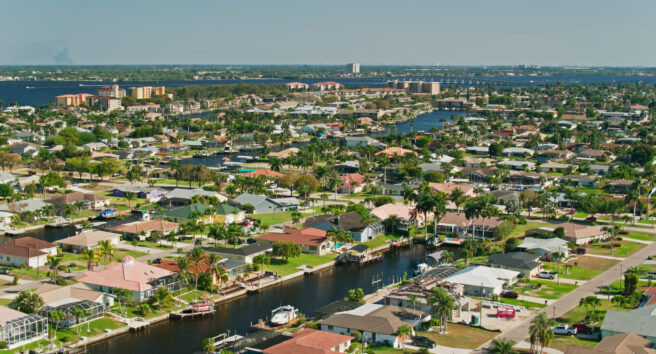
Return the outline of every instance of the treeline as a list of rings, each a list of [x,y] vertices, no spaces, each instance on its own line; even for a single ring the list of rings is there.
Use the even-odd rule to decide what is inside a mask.
[[[174,88],[171,87],[167,88],[167,92],[171,92],[175,94],[176,99],[196,100],[225,98],[253,94],[261,97],[269,95],[280,96],[284,96],[289,93],[285,85],[271,85],[249,84],[238,83],[240,84],[215,85],[199,86],[201,85],[185,86]]]

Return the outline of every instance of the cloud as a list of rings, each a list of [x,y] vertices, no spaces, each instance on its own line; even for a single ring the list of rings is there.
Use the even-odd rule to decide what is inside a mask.
[[[55,64],[62,65],[71,65],[74,63],[73,62],[68,53],[68,48],[64,47],[53,57]]]
[[[26,43],[18,49],[11,55],[10,64],[19,65],[47,65],[52,64],[67,65],[74,64],[68,52],[68,48],[64,41],[54,40],[56,41],[41,41]]]

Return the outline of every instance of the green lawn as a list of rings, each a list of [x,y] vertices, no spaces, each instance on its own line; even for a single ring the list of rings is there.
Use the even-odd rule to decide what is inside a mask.
[[[559,284],[552,281],[540,281],[534,280],[527,283],[523,283],[511,289],[521,295],[525,295],[547,299],[558,299],[567,293],[569,293],[577,287],[576,285],[563,283]],[[533,288],[538,284],[542,285],[538,288]]]
[[[137,241],[137,246],[150,248],[159,249],[170,249],[173,247],[171,246],[158,243],[160,242],[142,241]]]
[[[620,235],[621,237],[625,237],[635,239],[647,241],[652,241],[656,239],[656,235],[644,232],[634,231],[629,231],[627,235]]]
[[[488,257],[486,256],[478,256],[470,258],[467,260],[468,264],[475,263],[488,263]],[[464,258],[460,258],[454,263],[461,265],[465,265],[465,260]]]
[[[281,259],[272,259],[270,265],[265,267],[265,270],[275,272],[282,276],[288,275],[299,271],[297,268],[302,265],[315,266],[321,265],[333,260],[333,259],[337,257],[337,253],[331,253],[321,256],[309,254],[303,254],[299,257],[289,259],[288,263],[286,263]]]
[[[622,278],[622,286],[620,289],[620,281],[619,279],[610,284],[610,289],[609,289],[605,287],[601,290],[600,289],[600,294],[604,295],[608,295],[608,294],[612,295],[619,294],[624,288],[624,278]],[[640,291],[644,291],[646,287],[650,286],[649,281],[645,281],[639,280],[638,285],[638,290]],[[652,284],[653,286],[653,281]]]
[[[565,349],[573,347],[576,348],[580,348],[593,349],[600,342],[590,340],[582,339],[578,337],[574,336],[562,336],[556,335],[552,341],[551,348],[553,348],[561,351],[565,351]]]
[[[123,257],[129,255],[135,258],[141,257],[148,254],[147,253],[136,251],[118,249],[114,250],[114,254],[109,261],[120,262]],[[67,252],[63,252],[62,262],[65,263],[65,262],[76,261],[85,263],[88,261],[83,258],[81,254],[76,254]],[[106,258],[102,257],[101,256],[100,263],[104,263]]]
[[[37,272],[37,270],[32,268],[26,269],[17,268],[17,267],[6,266],[2,268],[8,268],[10,271],[10,276],[14,276],[17,275],[20,279],[31,280],[43,279],[47,277],[46,275],[47,271],[42,270]],[[38,272],[38,277],[37,275]]]
[[[104,333],[105,328],[106,329],[114,330],[125,326],[123,323],[107,317],[103,317],[90,322],[89,323],[80,325],[80,336],[91,337]],[[69,329],[61,329],[57,330],[57,337],[59,340],[64,339],[65,342],[77,342],[79,339],[76,328]]]
[[[373,249],[384,245],[388,243],[388,240],[398,240],[399,238],[398,236],[392,235],[380,235],[373,239],[363,243],[363,244],[368,246],[371,249]]]
[[[523,237],[526,231],[532,229],[540,228],[545,226],[550,225],[550,224],[543,222],[527,222],[526,224],[522,224],[516,225],[512,231],[509,235],[509,237]]]
[[[436,344],[449,347],[458,348],[473,349],[493,338],[499,334],[499,332],[494,332],[475,327],[458,324],[448,323],[447,328],[448,334],[442,335],[435,332],[419,332],[416,334],[424,336],[436,342]]]
[[[560,264],[560,276],[564,278],[582,280],[590,280],[613,266],[619,262],[618,260],[614,260],[595,257],[583,256],[579,256],[567,263],[568,267],[566,269],[565,264]],[[555,262],[543,262],[545,269],[554,272],[558,272],[558,264]]]
[[[290,211],[283,211],[285,212],[266,213],[249,215],[254,219],[260,220],[261,224],[270,226],[291,221],[292,219]]]
[[[647,246],[644,244],[634,242],[624,241],[619,241],[621,247],[614,247],[611,254],[611,248],[602,247],[609,244],[606,242],[600,242],[592,244],[588,247],[588,252],[595,254],[606,255],[618,257],[626,257],[631,255],[643,248]],[[614,243],[618,243],[617,241]]]
[[[503,303],[519,306],[523,306],[527,308],[535,307],[539,308],[543,308],[547,306],[543,303],[539,303],[521,300],[519,299],[512,299],[500,297],[497,301]]]

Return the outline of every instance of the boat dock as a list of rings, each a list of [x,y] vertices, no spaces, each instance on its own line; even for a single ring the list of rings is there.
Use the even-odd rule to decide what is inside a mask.
[[[181,309],[183,310],[179,310],[172,312],[170,312],[169,317],[169,318],[174,319],[182,319],[200,317],[206,317],[204,316],[209,315],[213,316],[215,312],[215,309],[210,309],[212,310],[193,312],[195,311],[190,311],[187,309]]]
[[[444,244],[455,245],[463,245],[461,244],[465,241],[463,240],[465,239],[459,238],[448,237],[444,239],[442,243]]]
[[[132,331],[138,331],[144,329],[149,326],[150,323],[145,320],[144,318],[138,317],[137,318],[133,318],[129,320],[128,326],[131,332]]]
[[[283,329],[288,328],[294,325],[300,321],[300,317],[298,317],[283,325],[273,326],[268,325],[266,321],[260,320],[256,324],[252,324],[251,328],[257,328],[255,329],[274,331],[279,331]]]

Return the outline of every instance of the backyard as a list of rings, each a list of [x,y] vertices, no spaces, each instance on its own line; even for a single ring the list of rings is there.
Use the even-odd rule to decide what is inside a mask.
[[[562,278],[581,280],[590,280],[620,262],[616,260],[602,258],[582,255],[567,262],[568,266],[566,270],[565,264],[560,264],[560,269],[559,273]],[[558,272],[558,264],[555,262],[543,262],[545,270],[556,272]]]
[[[458,324],[448,323],[447,328],[448,334],[442,335],[435,332],[419,332],[416,334],[424,336],[436,342],[438,345],[457,348],[473,349],[490,340],[499,334],[499,332],[489,331],[479,328]]]
[[[368,246],[370,249],[374,249],[378,247],[380,247],[388,243],[389,240],[398,240],[399,238],[398,236],[392,235],[382,235],[378,236],[373,239],[363,243],[363,244]]]
[[[529,296],[547,299],[558,299],[578,287],[576,285],[563,283],[559,284],[553,281],[540,281],[534,280],[527,283],[523,283],[519,284],[512,289],[514,291],[521,295],[527,295]]]
[[[549,223],[541,222],[528,222],[525,224],[521,224],[515,225],[513,229],[509,235],[509,237],[523,237],[525,232],[528,230],[539,228],[549,225],[551,225]]]
[[[594,243],[588,246],[587,249],[589,253],[596,254],[612,256],[617,257],[626,257],[631,255],[638,251],[646,246],[645,244],[628,241],[622,240],[624,241],[615,241],[614,244],[615,245],[619,244],[619,247],[615,246],[611,249],[608,245],[608,242],[602,242]]]
[[[334,260],[338,254],[332,252],[322,256],[302,253],[299,257],[289,259],[288,263],[285,263],[284,259],[271,259],[271,264],[265,267],[265,270],[275,272],[282,276],[285,276],[299,271],[297,268],[303,265],[312,266],[318,266]]]

